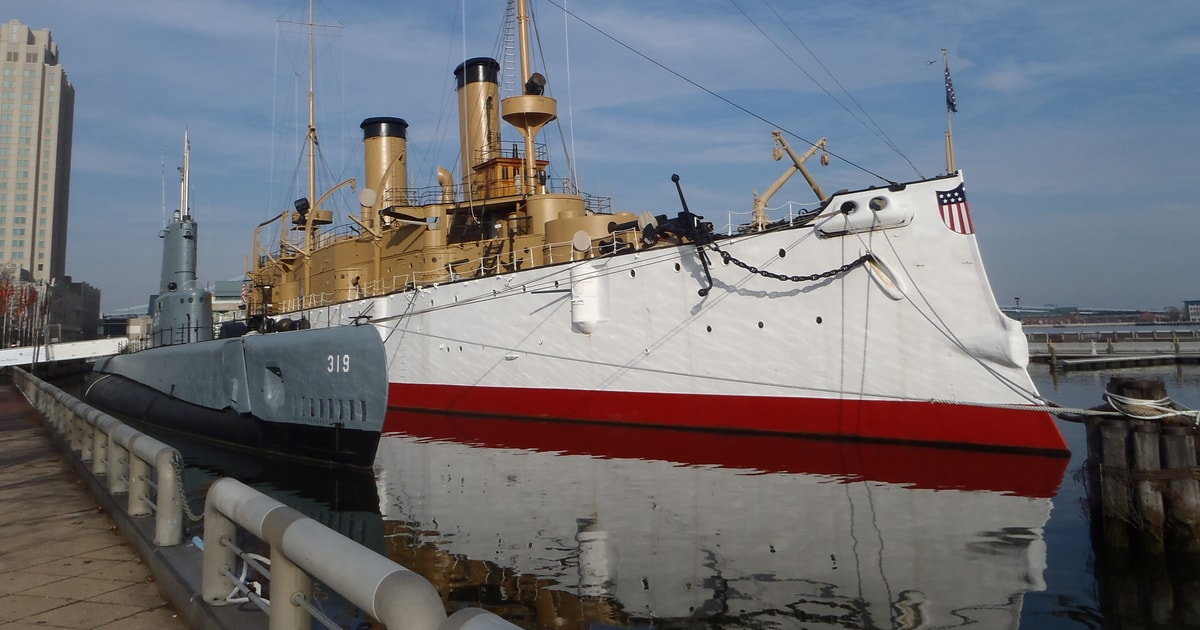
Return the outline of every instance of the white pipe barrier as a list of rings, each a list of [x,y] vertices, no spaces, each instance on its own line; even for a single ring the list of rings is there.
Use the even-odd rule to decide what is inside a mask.
[[[19,368],[10,367],[14,382],[34,408],[43,414],[49,424],[84,462],[90,461],[93,475],[106,477],[108,491],[113,495],[127,494],[127,513],[134,517],[144,517],[153,514],[155,518],[154,544],[158,546],[173,546],[181,543],[183,531],[181,485],[175,462],[181,461],[177,450],[127,425]]]
[[[206,602],[218,606],[236,587],[234,578],[238,555],[234,545],[238,526],[270,545],[270,630],[306,630],[312,626],[311,615],[303,605],[311,601],[311,579],[319,580],[388,628],[412,630],[474,630],[518,628],[495,614],[479,609],[462,609],[447,618],[441,598],[433,585],[416,573],[367,548],[291,508],[231,478],[221,478],[209,487],[204,516],[202,595]]]

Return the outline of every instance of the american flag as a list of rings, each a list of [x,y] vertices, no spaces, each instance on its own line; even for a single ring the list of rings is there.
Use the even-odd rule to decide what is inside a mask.
[[[945,78],[946,100],[948,111],[953,112],[957,112],[957,103],[955,94],[951,79],[950,73],[947,65],[945,68]]]
[[[953,231],[962,234],[974,234],[973,225],[964,191],[964,184],[960,185],[951,191],[937,191],[938,205],[942,219],[946,226]]]

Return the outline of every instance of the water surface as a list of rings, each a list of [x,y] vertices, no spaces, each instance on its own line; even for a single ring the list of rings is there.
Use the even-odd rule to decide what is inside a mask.
[[[1093,547],[1082,475],[1087,452],[1082,425],[1059,422],[1072,454],[1070,459],[947,449],[660,430],[393,414],[388,423],[403,430],[382,440],[374,474],[332,474],[188,442],[180,444],[190,465],[185,475],[194,506],[202,503],[204,488],[219,475],[234,475],[427,577],[445,595],[451,607],[481,606],[528,628],[1080,628],[1200,627],[1200,575]],[[1046,398],[1069,407],[1098,406],[1109,372],[1074,372],[1059,376],[1036,364],[1030,371]],[[1176,401],[1200,407],[1200,367],[1124,369],[1120,374],[1163,380]]]

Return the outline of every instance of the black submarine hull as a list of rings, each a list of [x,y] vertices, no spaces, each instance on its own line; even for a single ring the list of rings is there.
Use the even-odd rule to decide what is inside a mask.
[[[325,465],[367,468],[373,464],[387,406],[386,364],[381,336],[370,326],[284,332],[165,346],[99,360],[88,380],[83,399],[104,410],[162,428],[244,449]]]
[[[90,404],[116,414],[162,428],[234,447],[312,463],[368,468],[372,466],[380,437],[380,431],[358,430],[337,426],[319,427],[267,421],[252,415],[244,415],[229,409],[220,410],[203,407],[175,398],[119,375],[93,373],[89,375],[85,398]]]

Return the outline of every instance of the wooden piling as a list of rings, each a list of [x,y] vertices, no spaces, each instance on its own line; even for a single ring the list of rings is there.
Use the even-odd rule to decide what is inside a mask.
[[[1143,585],[1146,590],[1147,597],[1148,626],[1154,628],[1167,628],[1171,626],[1172,619],[1175,615],[1175,590],[1163,558],[1159,556]]]
[[[1089,459],[1099,464],[1091,466],[1088,490],[1094,515],[1095,533],[1105,546],[1117,549],[1133,548],[1142,553],[1160,555],[1167,552],[1200,553],[1200,455],[1195,416],[1186,414],[1172,414],[1172,407],[1163,382],[1114,377],[1106,384],[1106,390],[1120,398],[1109,403],[1126,417],[1105,420],[1093,419],[1086,421]]]
[[[1116,553],[1110,554],[1107,562],[1101,564],[1105,578],[1104,591],[1107,604],[1104,618],[1113,618],[1119,623],[1133,627],[1140,627],[1145,607],[1142,596],[1141,579],[1137,572],[1130,569],[1134,564],[1129,550],[1121,550]]]
[[[1127,548],[1130,543],[1128,528],[1131,516],[1132,506],[1129,495],[1128,483],[1126,447],[1127,423],[1119,420],[1111,420],[1101,424],[1101,480],[1103,531],[1104,542],[1109,546],[1119,548]]]
[[[1186,562],[1175,578],[1176,589],[1176,615],[1181,627],[1189,628],[1200,627],[1200,572],[1192,562]]]
[[[1196,474],[1186,475],[1180,474],[1169,480],[1167,493],[1169,507],[1167,529],[1178,550],[1192,553],[1200,553],[1200,482]],[[1197,459],[1194,429],[1186,426],[1171,426],[1163,428],[1163,461],[1165,470],[1180,471],[1197,471]]]
[[[1148,422],[1134,426],[1132,449],[1136,517],[1133,521],[1138,532],[1140,548],[1151,553],[1162,553],[1164,549],[1164,539],[1163,526],[1165,520],[1163,498],[1159,489],[1160,482],[1156,475],[1161,470],[1159,451],[1159,426]]]
[[[1164,383],[1160,380],[1145,380],[1113,376],[1106,385],[1106,391],[1126,398],[1153,401],[1161,400],[1168,397]]]

